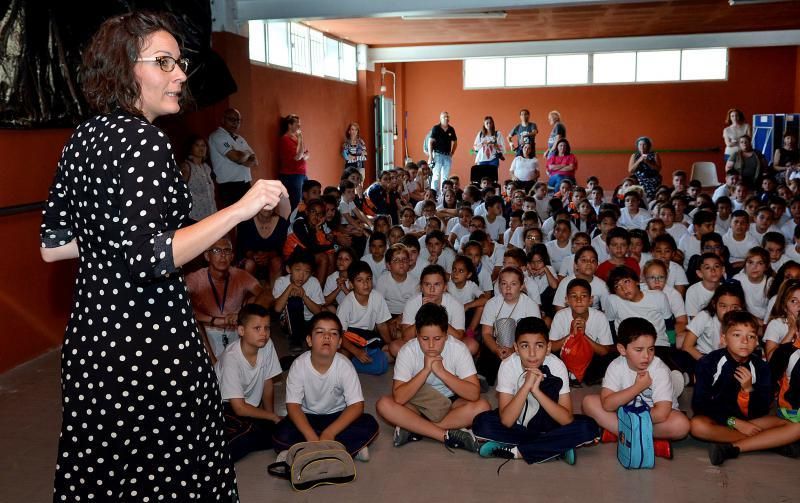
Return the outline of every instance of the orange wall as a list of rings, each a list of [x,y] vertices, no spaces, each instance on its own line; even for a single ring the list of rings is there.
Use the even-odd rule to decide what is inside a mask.
[[[795,73],[798,56],[796,47],[732,49],[729,53],[729,76],[728,81],[716,82],[634,85],[610,85],[488,90],[463,90],[462,63],[458,61],[411,63],[404,64],[403,88],[405,108],[409,113],[409,151],[414,159],[422,158],[422,141],[429,128],[437,122],[440,110],[447,110],[460,140],[454,160],[454,173],[466,178],[475,157],[468,152],[485,115],[492,115],[499,129],[505,134],[517,123],[519,108],[529,108],[540,132],[536,149],[544,149],[550,129],[546,114],[553,109],[560,110],[573,150],[633,150],[635,138],[648,134],[653,140],[655,149],[706,149],[720,146],[724,116],[727,109],[736,106],[747,114],[792,112],[800,94]],[[579,155],[578,179],[582,181],[589,175],[597,175],[605,188],[613,188],[625,175],[630,153],[606,155]],[[693,161],[713,160],[721,170],[722,152],[701,153],[667,153],[662,156],[665,174],[677,169],[690,169]],[[505,177],[510,161],[501,164],[501,178]],[[779,75],[783,78],[766,78]]]

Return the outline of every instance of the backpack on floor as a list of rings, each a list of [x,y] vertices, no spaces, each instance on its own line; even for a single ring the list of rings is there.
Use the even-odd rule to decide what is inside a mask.
[[[304,491],[322,485],[336,485],[351,482],[356,478],[356,471],[354,461],[342,444],[336,441],[318,441],[314,442],[300,442],[289,448],[286,461],[273,463],[268,466],[268,473],[276,477],[288,479],[293,489],[299,491]]]
[[[648,469],[654,467],[654,456],[653,426],[650,414],[650,409],[638,395],[632,405],[626,405],[619,408],[617,412],[618,420],[618,434],[617,457],[621,465],[627,469]]]

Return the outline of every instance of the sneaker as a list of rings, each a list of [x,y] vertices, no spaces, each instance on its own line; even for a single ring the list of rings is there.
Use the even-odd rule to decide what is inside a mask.
[[[619,440],[618,439],[617,435],[613,434],[609,430],[603,429],[602,432],[600,442],[603,443],[615,443]]]
[[[709,445],[709,458],[712,465],[718,466],[724,463],[725,460],[738,457],[740,452],[739,448],[730,443],[713,443]]]
[[[800,457],[800,442],[795,442],[790,444],[773,449],[777,453],[783,456],[790,458],[796,458]]]
[[[574,448],[571,448],[561,454],[561,459],[571,466],[575,465],[576,461],[576,452]]]
[[[288,450],[284,450],[279,452],[276,458],[276,463],[281,463],[286,461],[288,454]]]
[[[370,460],[369,451],[367,445],[360,450],[356,453],[356,455],[353,459],[363,462],[367,462]]]
[[[468,451],[477,453],[479,451],[477,439],[475,437],[470,431],[458,429],[452,429],[447,431],[445,438],[444,443],[448,450],[455,449],[463,449]]]
[[[514,451],[516,447],[512,444],[507,444],[495,441],[489,441],[480,446],[479,453],[480,457],[489,458],[493,458],[514,459],[518,457]]]
[[[395,430],[393,437],[393,441],[394,447],[400,447],[412,441],[418,441],[422,439],[411,432],[398,426]]]
[[[665,439],[654,439],[654,454],[655,456],[667,459],[673,459],[673,455],[670,441]]]
[[[489,385],[487,379],[483,376],[479,374],[478,375],[479,384],[480,388],[480,392],[481,394],[486,393],[489,391]]]

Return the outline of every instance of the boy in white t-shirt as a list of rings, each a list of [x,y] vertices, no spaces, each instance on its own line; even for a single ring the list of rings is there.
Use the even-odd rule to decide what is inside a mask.
[[[366,230],[371,229],[371,223],[364,213],[355,205],[355,184],[349,180],[344,180],[340,183],[341,199],[339,206],[339,210],[341,217],[341,224],[347,226],[351,226],[355,229]]]
[[[493,241],[500,241],[500,238],[506,229],[506,219],[502,216],[503,212],[503,200],[501,196],[494,195],[486,199],[486,232]]]
[[[609,364],[616,356],[613,340],[608,321],[603,312],[592,308],[592,290],[589,281],[575,278],[569,281],[566,287],[566,302],[567,308],[559,310],[554,316],[550,330],[551,350],[556,353],[561,353],[562,360],[578,382],[584,382],[590,385],[597,384],[602,378]],[[588,344],[592,353],[581,351],[578,346]]]
[[[296,354],[303,350],[303,338],[307,332],[307,323],[313,315],[319,312],[325,303],[322,289],[318,281],[312,274],[315,261],[314,256],[302,250],[296,250],[289,257],[286,264],[286,269],[289,274],[276,279],[273,289],[273,295],[275,299],[274,310],[279,313],[286,309],[285,318],[288,324],[290,351]]]
[[[514,353],[503,361],[498,372],[497,387],[498,409],[481,413],[474,419],[473,430],[478,437],[488,439],[480,448],[479,452],[482,457],[497,457],[511,459],[523,459],[530,464],[560,457],[572,466],[575,462],[575,448],[592,443],[600,436],[596,422],[587,416],[573,414],[568,374],[566,367],[559,359],[550,353],[551,345],[546,324],[540,318],[528,317],[520,320],[515,330]]]
[[[393,339],[401,336],[399,332],[401,316],[408,300],[418,292],[419,280],[409,274],[410,260],[410,249],[401,243],[397,243],[388,249],[385,256],[385,262],[388,269],[375,282],[375,287],[383,296],[392,318],[389,322],[390,331]]]
[[[311,349],[299,356],[292,364],[286,380],[286,405],[288,417],[277,425],[273,438],[276,451],[280,452],[297,443],[305,441],[334,440],[342,443],[347,451],[357,459],[368,462],[369,456],[367,446],[378,436],[379,426],[373,416],[364,413],[364,400],[358,376],[351,362],[343,355],[338,352],[343,332],[341,323],[335,314],[322,310],[310,320],[310,331],[305,340]]]
[[[723,243],[728,250],[730,263],[734,270],[738,270],[743,268],[746,255],[750,249],[761,244],[749,233],[750,218],[745,210],[735,210],[731,216],[731,227],[723,236]]]
[[[697,274],[701,281],[689,287],[686,293],[685,305],[686,311],[689,321],[701,311],[705,307],[719,285],[720,285],[724,271],[724,266],[721,259],[715,253],[705,253],[700,256],[700,260],[698,265]]]
[[[634,403],[639,399],[648,406],[653,425],[655,455],[672,459],[670,440],[678,440],[687,436],[690,428],[689,419],[679,410],[677,399],[683,389],[683,377],[677,372],[672,372],[655,354],[657,334],[654,325],[644,318],[630,317],[620,323],[617,335],[617,349],[621,355],[610,364],[603,380],[600,395],[587,395],[583,400],[583,411],[596,420],[603,429],[602,441],[615,441],[618,434],[618,424],[617,411],[619,407]]]
[[[470,221],[473,216],[473,210],[467,205],[462,205],[458,211],[458,218],[450,221],[455,223],[449,231],[448,240],[453,247],[458,242],[470,233]],[[447,227],[450,227],[449,222]]]
[[[226,428],[227,438],[231,448],[232,461],[236,462],[250,452],[272,448],[272,436],[275,426],[281,419],[274,411],[273,378],[281,374],[282,370],[273,344],[270,338],[270,312],[259,304],[248,304],[239,309],[237,330],[240,340],[224,349],[215,366],[216,373],[225,412],[238,418],[243,425],[247,425],[247,433],[241,435],[241,429],[230,433]]]
[[[491,408],[490,404],[480,396],[480,385],[470,352],[464,344],[448,334],[449,328],[448,314],[443,306],[427,302],[415,313],[414,324],[416,338],[406,343],[400,351],[395,362],[392,394],[380,398],[376,405],[377,412],[389,423],[395,425],[394,446],[399,447],[411,441],[426,437],[443,443],[450,448],[460,448],[474,452],[478,450],[477,441],[471,432],[460,429],[470,427],[475,416]]]
[[[361,260],[365,261],[370,267],[373,273],[373,277],[378,278],[386,269],[385,258],[385,254],[387,247],[387,236],[381,232],[373,232],[369,238],[368,253],[364,255]]]

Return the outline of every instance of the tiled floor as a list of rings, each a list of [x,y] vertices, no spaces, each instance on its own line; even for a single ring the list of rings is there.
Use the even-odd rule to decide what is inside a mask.
[[[274,460],[274,452],[253,453],[236,465],[242,502],[342,501],[419,502],[557,501],[626,502],[659,501],[684,502],[783,502],[800,501],[800,462],[769,453],[746,455],[719,468],[710,465],[704,445],[691,439],[675,444],[675,460],[657,459],[655,470],[625,471],[615,460],[615,446],[605,444],[579,450],[575,467],[558,461],[530,466],[520,461],[507,463],[498,476],[497,469],[502,461],[482,459],[465,451],[449,452],[439,444],[426,440],[395,449],[391,443],[392,428],[381,422],[381,434],[370,448],[372,460],[368,463],[357,463],[358,479],[349,485],[321,487],[305,493],[293,493],[286,481],[272,478],[266,473],[266,465]],[[50,501],[52,480],[60,421],[59,355],[56,351],[0,376],[0,503],[34,503]],[[374,414],[374,405],[378,397],[390,389],[390,375],[380,377],[362,376],[362,383],[369,411]],[[579,389],[572,393],[576,411],[583,395],[592,390]],[[681,405],[688,405],[688,392],[682,398]],[[283,385],[278,385],[278,397],[283,398]]]

